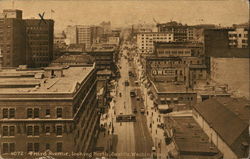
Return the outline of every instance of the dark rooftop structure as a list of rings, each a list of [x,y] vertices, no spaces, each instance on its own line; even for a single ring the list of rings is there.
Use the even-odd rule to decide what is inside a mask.
[[[205,29],[204,34],[204,35],[205,55],[211,57],[216,57],[229,58],[233,57],[240,58],[249,58],[249,48],[230,48],[229,45],[229,38],[228,31],[233,31],[233,29],[231,28],[221,28],[219,29]]]
[[[210,142],[208,137],[203,131],[200,127],[195,121],[192,116],[174,116],[166,118],[165,117],[165,122],[167,126],[167,130],[170,132],[172,131],[173,136],[172,140],[175,144],[178,156],[179,159],[221,159],[222,155],[218,149],[211,143]]]
[[[194,105],[194,110],[198,112],[203,118],[214,130],[223,140],[239,158],[247,157],[247,152],[249,152],[250,139],[249,132],[250,110],[250,101],[242,98],[220,97],[216,97],[207,100],[195,106]]]
[[[58,58],[52,62],[51,66],[62,65],[69,65],[67,66],[80,65],[84,66],[87,65],[93,65],[94,61],[94,58],[91,56],[87,54],[82,53],[80,54],[71,54],[67,53],[63,55]]]

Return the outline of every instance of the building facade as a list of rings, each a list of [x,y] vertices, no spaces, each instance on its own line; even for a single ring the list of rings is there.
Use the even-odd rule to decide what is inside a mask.
[[[26,64],[26,40],[25,38],[26,34],[25,27],[25,23],[22,19],[22,11],[20,10],[4,10],[2,14],[0,14],[0,48],[2,52],[3,60],[2,66],[5,67],[16,67],[20,65]]]
[[[152,54],[154,50],[154,42],[170,42],[174,40],[173,35],[172,33],[164,32],[166,33],[160,32],[145,32],[143,33],[138,33],[137,36],[137,44],[138,52],[143,54],[145,53]]]
[[[161,24],[157,24],[158,32],[165,32],[172,33],[173,35],[174,42],[175,41],[188,41],[186,40],[191,39],[191,36],[193,36],[192,30],[186,25],[182,25],[182,24],[175,21],[171,21],[171,22]]]
[[[197,93],[192,90],[193,89],[188,88],[185,84],[171,83],[154,82],[150,81],[150,82],[152,86],[151,87],[152,99],[154,100],[154,104],[158,107],[158,109],[164,113],[165,112],[171,111],[190,110],[193,105],[196,104],[197,97]]]
[[[91,28],[90,26],[82,25],[77,25],[77,38],[78,44],[85,44],[86,49],[87,48],[90,48],[92,43]]]
[[[27,65],[30,67],[43,67],[47,66],[53,58],[53,44],[54,24],[54,20],[22,19],[22,10],[10,10],[4,10],[1,16],[0,21],[0,45],[3,55],[3,67],[16,67],[19,65]]]
[[[249,46],[249,39],[248,41],[249,34],[248,36],[249,29],[247,28],[242,27],[238,27],[233,30],[234,31],[229,31],[228,33],[229,43],[229,47],[234,48],[248,48]]]
[[[38,19],[27,19],[25,20],[26,30],[26,60],[28,65],[32,67],[44,67],[48,66],[53,59],[53,51],[54,21],[52,20],[46,20],[42,21]]]
[[[97,107],[96,92],[96,70],[94,66],[89,67],[69,67],[64,69],[60,67],[48,67],[43,70],[3,70],[0,74],[0,81],[10,81],[6,83],[1,82],[0,104],[1,110],[0,122],[1,126],[1,136],[0,140],[1,146],[1,155],[5,157],[24,158],[24,155],[35,152],[43,152],[47,151],[58,154],[52,156],[57,158],[61,158],[65,157],[62,153],[80,152],[85,153],[91,152],[94,141],[98,134],[99,116]],[[15,156],[10,152],[23,152],[23,155]],[[76,156],[71,157],[76,159]]]
[[[68,45],[71,44],[77,44],[77,27],[75,26],[67,26],[66,31],[66,42]]]

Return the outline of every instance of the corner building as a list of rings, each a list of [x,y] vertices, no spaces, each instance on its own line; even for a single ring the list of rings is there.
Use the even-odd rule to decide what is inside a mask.
[[[23,156],[12,156],[10,152],[43,152],[47,151],[56,152],[82,152],[86,153],[92,151],[92,147],[98,134],[99,118],[99,114],[97,109],[96,90],[96,70],[94,65],[90,67],[68,67],[64,68],[58,67],[48,67],[41,70],[2,70],[0,73],[0,105],[1,111],[0,120],[1,136],[0,140],[1,148],[1,154],[3,157],[26,158]],[[60,155],[52,157],[59,159],[66,158]],[[67,159],[72,157],[66,157]]]

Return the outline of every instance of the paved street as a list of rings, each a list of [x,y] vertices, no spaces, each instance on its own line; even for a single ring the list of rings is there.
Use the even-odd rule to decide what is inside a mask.
[[[145,115],[140,113],[140,108],[145,106],[142,100],[137,100],[136,97],[130,97],[130,91],[135,89],[140,99],[142,96],[141,90],[139,88],[135,83],[136,77],[129,77],[128,73],[131,68],[130,68],[128,60],[124,58],[127,54],[127,50],[124,50],[124,55],[121,59],[120,65],[121,67],[120,72],[122,77],[118,80],[115,91],[111,94],[116,98],[110,103],[110,108],[108,114],[108,118],[107,123],[113,122],[114,128],[114,133],[118,135],[118,141],[117,150],[118,158],[124,159],[131,158],[137,159],[142,158],[149,158],[151,154],[153,143],[152,139],[148,130],[146,119]],[[136,118],[136,122],[116,122],[116,115],[124,114],[122,115],[130,114],[134,114],[133,109],[135,108],[137,109]],[[124,81],[129,80],[129,86],[125,86]],[[111,133],[111,128],[110,131]]]

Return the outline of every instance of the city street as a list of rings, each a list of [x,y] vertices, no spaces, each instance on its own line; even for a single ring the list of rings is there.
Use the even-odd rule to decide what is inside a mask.
[[[151,154],[153,143],[152,139],[148,130],[147,125],[145,114],[140,114],[140,108],[144,107],[144,104],[142,100],[138,100],[134,97],[130,97],[130,91],[135,89],[137,93],[139,98],[141,99],[142,94],[139,88],[135,83],[136,77],[129,77],[128,73],[130,68],[129,63],[125,56],[127,56],[127,50],[124,50],[123,55],[121,59],[120,68],[121,77],[118,82],[115,92],[115,99],[114,106],[111,102],[111,108],[109,112],[109,116],[114,120],[112,120],[114,127],[114,133],[118,135],[118,141],[117,150],[118,158],[149,158]],[[135,113],[136,117],[136,122],[115,122],[115,115],[119,115],[134,114],[133,109],[136,108],[138,113]],[[125,86],[125,82],[127,79],[129,82],[129,86]]]

